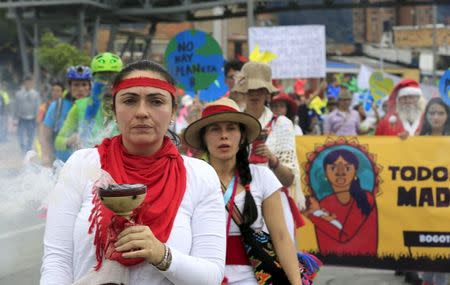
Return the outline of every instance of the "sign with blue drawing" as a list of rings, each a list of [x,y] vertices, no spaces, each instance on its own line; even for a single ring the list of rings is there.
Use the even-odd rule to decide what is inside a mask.
[[[368,112],[372,109],[372,105],[374,101],[374,97],[372,95],[370,90],[366,90],[358,94],[358,102],[363,104],[364,109],[367,113]],[[377,102],[377,105],[379,101],[381,104],[381,101],[379,99]]]
[[[165,64],[170,74],[177,80],[178,86],[188,92],[199,92],[201,101],[209,101],[217,99],[225,94],[227,90],[223,73],[223,67],[224,61],[222,51],[219,45],[213,37],[203,31],[191,29],[181,32],[171,39],[165,52],[164,58]]]
[[[440,80],[439,89],[441,96],[443,100],[446,104],[450,106],[450,69],[448,69],[443,75]]]

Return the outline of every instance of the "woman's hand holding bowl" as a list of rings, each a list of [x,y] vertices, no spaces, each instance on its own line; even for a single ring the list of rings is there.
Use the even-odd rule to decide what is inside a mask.
[[[124,258],[144,258],[150,263],[154,265],[160,263],[164,257],[165,245],[156,238],[148,226],[137,225],[139,226],[132,226],[128,227],[121,232],[118,236],[118,240],[114,245],[116,251],[121,252]]]

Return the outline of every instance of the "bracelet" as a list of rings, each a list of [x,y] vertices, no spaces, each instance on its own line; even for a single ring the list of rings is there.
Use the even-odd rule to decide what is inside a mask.
[[[164,252],[164,256],[163,258],[158,264],[154,265],[157,269],[161,271],[165,271],[170,267],[172,259],[172,256],[170,248],[164,244],[165,251]]]
[[[276,162],[272,164],[269,159],[269,169],[270,167],[273,171],[274,170],[279,167],[280,163],[279,159],[277,159],[279,158],[275,156],[276,161],[274,161]]]

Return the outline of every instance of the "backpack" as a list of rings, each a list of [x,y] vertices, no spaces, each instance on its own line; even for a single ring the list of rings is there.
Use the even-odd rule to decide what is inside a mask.
[[[53,134],[55,138],[59,130],[58,127],[58,123],[57,125],[58,120],[61,115],[62,106],[62,102],[63,98],[58,98],[56,102],[56,106],[54,114],[54,121]]]

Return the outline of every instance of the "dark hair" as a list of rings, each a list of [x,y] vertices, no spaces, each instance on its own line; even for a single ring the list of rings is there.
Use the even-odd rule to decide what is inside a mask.
[[[23,77],[23,82],[28,81],[33,79],[31,75],[27,75]]]
[[[372,210],[367,198],[365,191],[361,187],[359,178],[356,174],[356,179],[351,182],[350,189],[349,191],[352,198],[355,199],[357,206],[360,210],[363,215],[368,216]],[[346,161],[354,166],[356,171],[359,166],[359,161],[355,154],[350,151],[343,149],[339,149],[331,152],[324,158],[323,163],[323,168],[326,169],[326,165],[333,164],[340,156]]]
[[[231,69],[238,71],[240,71],[244,64],[244,63],[238,60],[231,60],[227,62],[226,62],[224,66],[224,73],[226,77],[228,73]]]
[[[248,156],[249,158],[249,144],[245,135],[246,131],[246,128],[243,124],[239,123],[239,126],[242,140],[239,146],[239,149],[236,155],[236,168],[239,173],[239,177],[241,184],[245,187],[249,187],[252,180],[252,177],[249,165]],[[241,226],[243,228],[250,227],[250,225],[254,223],[258,216],[257,207],[251,192],[246,190],[244,208],[242,215],[243,220]],[[207,147],[204,139],[207,127],[203,127],[200,131],[199,135],[201,139],[201,149],[207,152]]]
[[[113,86],[117,84],[127,75],[134,71],[140,70],[147,71],[152,71],[158,73],[163,76],[164,79],[171,84],[174,85],[176,84],[175,79],[166,71],[164,67],[155,62],[147,60],[141,60],[139,61],[133,62],[126,65],[114,78],[113,82]]]
[[[170,84],[175,86],[176,82],[174,78],[159,64],[152,61],[146,60],[142,60],[130,63],[123,68],[113,79],[112,86],[116,85],[126,76],[132,72],[140,70],[143,71],[150,71],[155,72],[159,74]],[[179,146],[181,141],[177,134],[168,128],[169,136],[176,145]],[[115,98],[111,98],[111,108],[115,113]],[[172,107],[176,107],[176,101],[173,95],[172,97]],[[104,96],[109,96],[105,94]]]
[[[61,81],[54,81],[56,82],[52,82],[51,86],[53,87],[54,86],[58,86],[64,91],[65,86],[64,85]]]
[[[285,116],[292,121],[293,124],[295,124],[295,118],[297,110],[293,108],[291,104],[286,100],[279,100],[275,101],[272,101],[271,104],[277,102],[281,102],[285,104],[286,105],[286,109],[287,111]],[[275,97],[274,95],[273,97]]]
[[[430,135],[432,131],[432,128],[427,117],[429,110],[432,105],[437,104],[443,107],[447,115],[447,118],[445,123],[444,123],[442,136],[443,135],[450,135],[450,107],[443,101],[441,97],[437,97],[429,100],[424,112],[424,118],[423,125],[420,132],[420,135]]]

